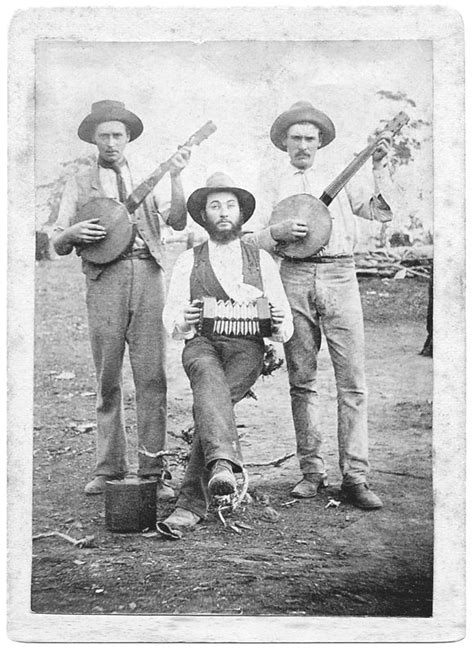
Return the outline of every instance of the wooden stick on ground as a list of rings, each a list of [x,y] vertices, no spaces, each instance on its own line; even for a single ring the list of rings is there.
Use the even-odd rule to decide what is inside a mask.
[[[79,548],[90,548],[93,546],[94,536],[87,536],[78,540],[58,531],[52,531],[47,533],[43,533],[33,536],[33,540],[55,536],[61,537],[75,546]]]
[[[290,453],[292,454],[287,454],[275,460],[266,462],[258,463],[245,463],[246,467],[254,467],[269,466],[273,466],[277,467],[281,465],[281,464],[295,455],[295,453]]]

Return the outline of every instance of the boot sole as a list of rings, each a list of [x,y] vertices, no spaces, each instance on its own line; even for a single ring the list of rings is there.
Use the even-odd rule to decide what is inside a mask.
[[[183,533],[178,528],[173,529],[169,526],[163,522],[157,522],[156,529],[164,538],[173,540],[177,540],[183,538]]]
[[[208,488],[211,495],[224,496],[233,494],[236,490],[236,486],[231,483],[227,481],[217,480],[209,483]]]

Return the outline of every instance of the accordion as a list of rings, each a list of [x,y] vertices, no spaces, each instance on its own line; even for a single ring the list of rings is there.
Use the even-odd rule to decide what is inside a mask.
[[[213,335],[270,337],[272,333],[272,327],[270,305],[266,297],[261,297],[251,302],[239,303],[232,300],[218,300],[213,297],[203,297],[202,301],[200,321],[198,327],[198,333],[205,336]]]

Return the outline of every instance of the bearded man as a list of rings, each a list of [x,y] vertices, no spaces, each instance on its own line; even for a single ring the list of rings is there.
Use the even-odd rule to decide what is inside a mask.
[[[164,537],[174,539],[206,517],[212,496],[232,495],[236,489],[235,473],[242,471],[243,461],[232,407],[246,395],[262,371],[264,354],[264,339],[259,335],[204,335],[198,331],[203,297],[245,304],[266,296],[271,307],[272,329],[271,339],[284,342],[291,336],[293,329],[290,309],[274,262],[270,255],[242,242],[240,238],[242,226],[255,211],[255,199],[250,192],[236,186],[226,174],[217,173],[208,179],[207,185],[194,191],[186,203],[191,218],[208,232],[209,239],[200,245],[181,254],[174,266],[163,316],[165,325],[172,338],[185,340],[182,361],[193,392],[194,437],[190,456],[174,512],[156,526]]]

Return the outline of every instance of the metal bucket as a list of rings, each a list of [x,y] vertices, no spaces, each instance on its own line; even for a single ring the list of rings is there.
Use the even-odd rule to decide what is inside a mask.
[[[154,529],[156,524],[156,502],[157,480],[134,478],[127,478],[122,480],[111,480],[106,482],[105,499],[105,516],[106,526],[110,531],[125,532],[140,532],[146,529]]]

